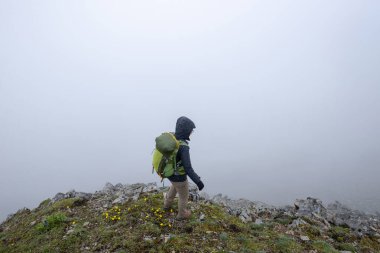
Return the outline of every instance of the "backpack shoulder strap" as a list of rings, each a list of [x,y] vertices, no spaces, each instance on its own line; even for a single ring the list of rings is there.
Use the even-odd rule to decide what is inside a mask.
[[[187,142],[183,140],[179,140],[180,147],[181,146],[189,146]]]

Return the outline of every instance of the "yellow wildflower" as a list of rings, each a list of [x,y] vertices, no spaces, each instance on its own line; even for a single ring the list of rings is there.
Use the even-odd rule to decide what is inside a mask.
[[[73,225],[77,223],[75,222],[74,220],[72,223]]]
[[[161,222],[160,226],[164,226],[163,222],[162,224]]]

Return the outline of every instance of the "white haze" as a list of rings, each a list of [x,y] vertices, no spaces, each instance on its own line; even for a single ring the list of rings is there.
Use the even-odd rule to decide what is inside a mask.
[[[163,131],[173,131],[176,119],[183,115],[192,119],[197,127],[190,144],[193,167],[205,183],[205,191],[212,195],[220,192],[236,198],[242,197],[277,205],[290,204],[297,198],[317,197],[326,202],[337,200],[361,210],[380,211],[380,15],[380,1],[325,0],[321,1],[204,1],[109,1],[25,1],[1,0],[0,7],[0,220],[21,207],[35,208],[40,201],[71,189],[89,192],[101,189],[106,182],[125,184],[158,181],[157,176],[151,174],[151,153],[154,147],[154,138]]]

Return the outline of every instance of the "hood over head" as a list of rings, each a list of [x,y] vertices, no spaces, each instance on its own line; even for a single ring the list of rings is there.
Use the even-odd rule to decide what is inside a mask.
[[[190,140],[189,136],[193,129],[196,128],[194,122],[188,118],[184,116],[183,116],[179,118],[178,117],[176,124],[175,135],[177,139],[188,140]]]

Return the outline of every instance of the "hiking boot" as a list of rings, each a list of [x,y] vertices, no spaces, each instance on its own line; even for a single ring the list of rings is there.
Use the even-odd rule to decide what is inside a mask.
[[[181,216],[177,215],[176,219],[179,220],[185,220],[190,219],[191,215],[191,211],[189,210],[185,210],[184,214]]]

